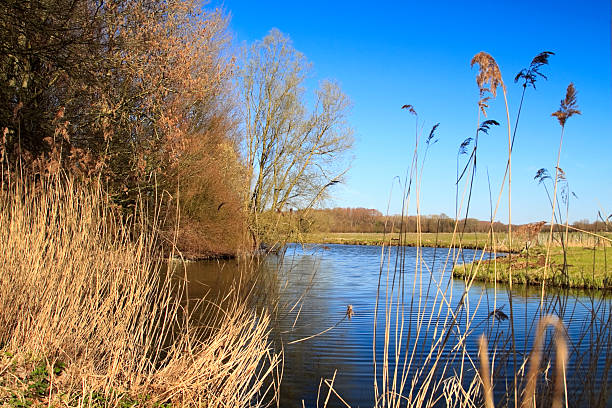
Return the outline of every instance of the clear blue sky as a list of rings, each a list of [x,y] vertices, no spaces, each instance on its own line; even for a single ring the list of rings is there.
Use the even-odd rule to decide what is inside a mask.
[[[385,213],[393,177],[406,175],[414,146],[414,118],[399,108],[405,104],[415,105],[426,136],[433,124],[440,122],[438,133],[439,142],[432,147],[425,165],[421,198],[421,213],[454,215],[456,158],[459,143],[475,133],[478,91],[475,81],[476,69],[470,69],[470,59],[479,51],[487,51],[497,60],[508,88],[511,119],[516,115],[521,87],[513,82],[515,74],[539,52],[548,50],[556,53],[543,70],[550,80],[538,82],[536,91],[528,90],[513,155],[513,223],[522,223],[550,219],[550,208],[543,188],[532,179],[541,166],[553,171],[556,161],[560,130],[558,122],[549,115],[557,109],[569,83],[574,82],[582,115],[568,119],[560,165],[577,197],[570,203],[570,221],[586,218],[595,219],[598,209],[612,214],[612,113],[610,0],[564,1],[408,1],[381,3],[350,1],[310,1],[306,2],[225,0],[212,2],[212,6],[222,6],[231,16],[231,27],[237,42],[250,42],[263,37],[274,27],[291,37],[296,49],[304,53],[314,66],[315,80],[336,79],[354,103],[350,120],[356,135],[355,157],[345,185],[337,187],[328,206],[376,208]],[[503,99],[499,95],[489,110],[489,118],[498,120],[502,125],[480,139],[478,168],[470,215],[483,219],[490,217],[487,171],[496,197],[503,176],[507,151],[506,121]],[[507,198],[505,194],[496,219],[507,221]],[[395,193],[389,212],[398,213],[401,208],[401,197]]]

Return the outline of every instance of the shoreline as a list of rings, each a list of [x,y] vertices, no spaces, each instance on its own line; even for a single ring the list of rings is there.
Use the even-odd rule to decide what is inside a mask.
[[[544,245],[534,245],[525,252],[523,243],[518,244],[510,250],[503,240],[496,239],[496,253],[504,253],[512,256],[498,256],[496,261],[483,261],[475,270],[473,262],[453,267],[453,277],[459,279],[467,279],[475,274],[474,279],[481,282],[490,282],[509,283],[509,276],[512,271],[512,284],[541,285],[543,280],[549,286],[583,289],[612,290],[612,249],[606,244],[592,247],[579,245],[568,246],[565,254],[560,246],[551,247],[546,275],[544,271],[546,249]],[[325,245],[329,244],[375,246],[399,246],[399,234],[386,234],[383,239],[383,233],[309,233],[303,237],[301,244]],[[487,234],[479,233],[464,234],[461,245],[456,244],[457,236],[453,238],[451,233],[424,233],[419,236],[415,233],[405,233],[401,246],[414,247],[418,246],[425,247],[451,248],[451,242],[457,248],[481,250],[490,243]]]
[[[330,244],[368,246],[394,246],[442,248],[459,247],[466,249],[482,250],[489,245],[488,234],[484,233],[475,233],[465,234],[460,241],[456,233],[454,240],[451,233],[424,233],[420,234],[412,233],[405,233],[401,235],[403,241],[400,245],[399,233],[390,234],[376,233],[308,233],[303,235],[299,243],[306,244],[319,244],[321,245]],[[521,249],[517,247],[510,249],[503,240],[496,239],[496,252],[511,253],[519,253]],[[462,245],[457,245],[459,240]]]

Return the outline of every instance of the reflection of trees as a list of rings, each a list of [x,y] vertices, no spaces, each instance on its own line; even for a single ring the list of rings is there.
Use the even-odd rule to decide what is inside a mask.
[[[201,289],[190,289],[190,297],[202,296],[208,292],[209,299],[215,299],[211,288],[216,285],[222,298],[230,292],[251,297],[252,307],[272,312],[271,339],[278,350],[283,349],[285,362],[281,406],[298,404],[303,398],[309,406],[314,406],[320,377],[328,378],[338,369],[334,387],[354,405],[363,405],[372,398],[372,317],[370,307],[376,288],[370,280],[361,282],[362,286],[358,292],[353,274],[357,268],[366,280],[367,274],[374,274],[379,261],[374,254],[381,249],[359,248],[354,251],[372,251],[372,264],[364,264],[363,258],[353,258],[335,247],[324,252],[322,257],[306,255],[291,245],[284,256],[270,256],[257,262],[233,261],[188,265],[187,277],[191,285],[199,284]],[[531,351],[537,323],[541,315],[554,314],[562,319],[568,331],[569,359],[567,371],[570,406],[605,406],[610,382],[609,373],[612,366],[612,295],[599,291],[552,288],[544,303],[544,310],[539,310],[540,287],[515,285],[512,292],[519,368]],[[456,330],[450,332],[448,346],[441,350],[441,359],[447,366],[446,371],[436,370],[436,376],[448,379],[459,374],[463,351],[476,361],[478,336],[483,333],[488,336],[490,356],[495,356],[494,375],[495,399],[498,403],[513,405],[514,360],[511,353],[509,321],[494,320],[494,306],[509,315],[508,290],[497,284],[497,299],[492,284],[475,282],[465,303],[470,303],[458,317]],[[416,319],[406,304],[404,321],[413,331],[399,340],[404,351],[416,345],[415,364],[408,377],[411,381],[417,369],[427,370],[427,353],[432,349],[433,333],[436,315],[417,341],[415,335]],[[550,331],[544,343],[542,373],[538,383],[538,406],[550,406],[551,388],[547,381],[553,378],[555,355]],[[440,299],[436,300],[435,284],[424,278],[420,314],[428,318],[440,308]],[[289,346],[290,341],[316,334],[333,325],[343,317],[347,303],[357,304],[355,317],[322,336]],[[401,252],[406,256],[405,278],[410,284],[405,299],[410,299],[414,279],[414,248],[406,248]],[[423,258],[438,278],[446,251],[438,249],[436,264],[433,268],[433,249],[423,247]],[[465,357],[462,381],[465,387],[472,380],[475,372]],[[443,288],[448,282],[458,294],[464,285],[463,281],[442,280]],[[380,363],[383,351],[380,331],[377,343],[377,358]],[[524,371],[519,371],[519,393],[525,385]],[[471,318],[470,331],[464,341],[459,341],[466,330],[467,320]],[[447,307],[456,307],[459,300],[456,296]],[[416,292],[414,314],[417,308],[418,292]],[[473,251],[466,250],[466,258],[470,258]],[[389,347],[394,348],[396,343],[393,338]],[[439,327],[445,324],[442,316]]]
[[[309,336],[331,326],[343,317],[346,307],[335,310],[333,289],[338,282],[333,279],[334,272],[329,264],[321,265],[319,257],[295,253],[292,247],[286,253],[279,255],[270,255],[264,258],[189,263],[184,271],[177,272],[177,277],[183,274],[189,283],[189,294],[193,320],[201,327],[208,327],[214,319],[214,310],[207,306],[212,302],[222,307],[230,304],[233,296],[247,297],[253,309],[270,312],[272,319],[270,328],[271,340],[277,350],[283,350],[287,365],[283,375],[283,380],[287,386],[281,388],[281,395],[286,404],[304,399],[308,402],[316,396],[319,378],[330,375],[336,367],[343,374],[354,373],[361,368],[349,363],[358,359],[355,350],[351,346],[352,340],[340,327],[333,329],[334,333],[288,346],[289,341]],[[354,377],[348,375],[338,380],[336,385],[346,390],[350,389],[350,384],[344,382]]]
[[[178,266],[175,272],[176,278],[180,281],[187,281],[188,296],[192,305],[199,303],[214,303],[222,308],[231,299],[237,298],[245,300],[250,306],[255,308],[260,312],[264,310],[274,314],[278,307],[278,303],[280,286],[278,281],[280,277],[267,264],[260,259],[218,260],[213,261],[191,262]],[[194,318],[198,315],[197,311],[193,311]]]
[[[352,296],[358,296],[355,291],[349,292],[343,287],[347,282],[346,270],[337,265],[337,257],[332,250],[325,252],[326,256],[319,257],[314,247],[314,255],[304,254],[293,246],[286,254],[281,267],[286,286],[281,295],[282,306],[280,307],[275,336],[278,342],[283,344],[286,364],[284,379],[286,386],[281,389],[281,404],[298,404],[303,398],[308,406],[316,406],[316,397],[320,379],[331,377],[336,369],[338,373],[333,387],[342,395],[346,393],[355,397],[355,390],[359,390],[370,398],[372,391],[370,375],[363,375],[364,371],[369,373],[370,361],[364,351],[371,350],[370,336],[357,329],[370,328],[370,321],[365,314],[365,307],[358,307],[358,315],[349,320],[345,318],[348,301]],[[290,342],[315,335],[333,327],[333,329],[305,341],[292,344]]]

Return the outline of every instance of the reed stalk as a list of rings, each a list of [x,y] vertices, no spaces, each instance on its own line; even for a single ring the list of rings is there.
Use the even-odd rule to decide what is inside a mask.
[[[13,175],[0,189],[0,340],[3,352],[14,357],[3,361],[0,370],[5,387],[0,390],[0,398],[10,398],[10,391],[23,401],[63,406],[67,398],[73,398],[68,406],[89,407],[95,397],[104,406],[117,406],[137,401],[144,406],[262,406],[276,399],[280,355],[273,350],[269,338],[269,317],[267,312],[254,312],[242,296],[230,295],[222,306],[207,298],[190,307],[186,297],[188,283],[184,281],[181,261],[165,262],[159,251],[159,214],[150,217],[142,202],[133,216],[126,216],[111,203],[98,184],[85,185],[66,176],[32,178]],[[65,367],[59,375],[50,377],[45,395],[34,394],[18,385],[25,380],[21,372],[41,364],[46,372],[53,372],[59,361]]]

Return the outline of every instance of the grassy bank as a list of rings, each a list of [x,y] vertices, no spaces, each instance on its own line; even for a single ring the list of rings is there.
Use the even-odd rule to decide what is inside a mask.
[[[80,407],[131,406],[257,406],[275,396],[273,375],[280,357],[272,351],[268,335],[269,317],[264,313],[254,313],[240,296],[226,298],[224,311],[208,298],[200,303],[199,309],[186,307],[186,285],[172,277],[181,270],[167,272],[158,250],[158,226],[147,223],[151,218],[144,215],[124,219],[97,187],[83,187],[63,179],[19,180],[7,183],[5,177],[0,197],[0,404],[23,407],[35,405]],[[208,318],[196,322],[193,318],[196,313]]]
[[[487,233],[475,233],[456,234],[453,238],[453,233],[404,233],[401,237],[401,245],[414,246],[420,245],[426,247],[449,247],[453,246],[474,249],[491,248],[491,239]],[[303,243],[322,244],[376,245],[398,245],[400,241],[400,234],[367,233],[315,233],[304,233],[301,238]],[[577,232],[570,232],[568,238],[568,247],[591,247],[604,245],[604,240],[591,234]],[[514,237],[511,250],[508,245],[508,236],[504,233],[496,233],[495,238],[495,247],[498,252],[522,252],[525,247],[525,240]],[[546,242],[549,233],[540,233],[537,238],[533,240],[533,245],[538,246]],[[612,233],[599,233],[603,238],[612,239]],[[559,246],[558,241],[553,244]]]
[[[424,247],[447,247],[459,245],[459,235],[455,235],[453,239],[453,233],[407,233],[401,234],[401,241],[399,233],[388,234],[378,233],[307,233],[303,235],[303,243],[332,244],[365,245],[396,245],[401,244],[407,246],[415,246],[420,245]],[[465,233],[461,239],[461,247],[466,248],[479,249],[485,246],[490,247],[490,239],[486,233]],[[507,238],[500,234],[496,239],[497,248],[501,251],[508,252]],[[520,246],[512,244],[516,251]]]
[[[612,248],[601,246],[592,248],[582,247],[569,247],[564,261],[563,249],[559,246],[551,248],[548,268],[546,268],[546,285],[580,288],[612,289]],[[467,278],[475,275],[475,279],[481,281],[488,281],[509,282],[509,270],[512,269],[512,283],[541,284],[545,276],[544,271],[546,251],[545,247],[537,247],[520,254],[514,254],[510,257],[500,258],[495,261],[483,261],[480,265],[474,264],[463,265],[455,267],[453,275],[459,278]]]
[[[548,283],[557,286],[606,289],[612,287],[612,249],[608,243],[592,235],[581,233],[569,233],[568,248],[566,255],[567,273],[563,273],[564,257],[562,247],[556,241],[551,250],[548,272],[546,276]],[[400,241],[400,234],[364,233],[309,233],[303,235],[303,242],[313,244],[384,245],[397,245],[401,243],[407,246],[442,247],[458,246],[474,249],[491,248],[490,238],[484,233],[467,233],[459,240],[458,236],[451,233],[424,233],[420,234],[412,233],[403,234]],[[541,284],[545,260],[545,244],[536,245],[525,251],[525,243],[517,239],[513,241],[512,250],[508,247],[507,234],[496,234],[496,251],[501,252],[512,252],[512,273],[514,283]],[[494,281],[496,276],[493,262],[484,262],[476,269],[472,265],[455,267],[454,276],[464,278],[475,274],[475,279],[482,281]],[[499,258],[497,262],[497,282],[509,282],[509,258]],[[543,232],[536,240],[543,244],[548,237]],[[601,235],[609,238],[610,233]]]

